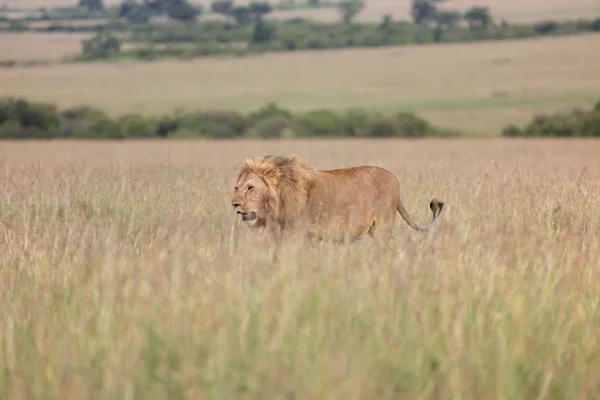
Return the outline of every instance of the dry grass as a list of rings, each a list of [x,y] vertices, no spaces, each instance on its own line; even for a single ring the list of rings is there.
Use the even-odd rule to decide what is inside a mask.
[[[49,143],[0,143],[0,302],[4,307],[0,323],[0,398],[172,398],[321,398],[438,399],[442,398],[531,399],[597,398],[600,393],[600,302],[600,159],[600,141],[454,140],[388,141],[209,142]],[[236,169],[246,156],[297,151],[316,167],[329,168],[368,163],[387,167],[399,177],[408,209],[421,222],[428,218],[427,202],[436,195],[448,202],[438,225],[428,234],[412,231],[399,218],[394,232],[401,246],[393,253],[376,254],[370,238],[350,248],[326,246],[309,253],[292,244],[285,246],[281,265],[269,265],[262,243],[233,235],[239,233],[229,202]]]
[[[386,111],[401,109],[413,110],[436,123],[458,128],[474,134],[495,135],[508,123],[524,124],[535,112],[551,112],[577,106],[587,107],[597,100],[600,89],[600,57],[589,49],[600,48],[600,34],[532,40],[348,50],[286,54],[272,54],[241,59],[204,59],[191,62],[171,61],[141,64],[106,64],[56,65],[43,68],[0,69],[0,96],[15,95],[57,103],[62,107],[87,104],[102,108],[113,114],[129,112],[156,113],[169,112],[178,107],[193,108],[230,108],[246,111],[255,109],[270,101],[276,101],[294,110],[303,110],[321,107],[340,108],[359,106]]]
[[[464,10],[473,5],[489,6],[494,16],[500,19],[517,22],[525,22],[542,19],[560,19],[583,18],[600,15],[600,6],[596,0],[576,0],[572,1],[566,0],[450,0],[446,6],[455,9]],[[397,19],[410,19],[410,8],[411,0],[366,0],[367,5],[363,11],[357,16],[357,20],[366,21],[378,21],[385,13],[390,13]],[[336,21],[340,19],[339,13],[334,9],[326,9],[316,10],[299,10],[273,13],[270,18],[282,18],[301,17]],[[73,6],[74,0],[13,0],[8,2],[12,7],[33,8],[59,6]],[[210,6],[210,0],[194,0],[193,3]],[[118,4],[122,0],[105,0],[106,5]],[[244,4],[251,0],[238,0],[235,4]]]
[[[2,33],[0,36],[0,46],[2,50],[0,53],[0,61],[12,60],[19,61],[60,60],[66,57],[81,53],[81,41],[91,36],[90,34],[74,33],[54,33],[50,34],[25,32],[27,33]]]

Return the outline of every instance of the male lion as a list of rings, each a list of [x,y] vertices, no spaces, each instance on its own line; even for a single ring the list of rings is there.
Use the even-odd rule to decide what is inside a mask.
[[[301,230],[307,237],[337,243],[353,243],[368,233],[374,239],[381,242],[394,240],[391,233],[397,210],[409,226],[418,231],[428,231],[442,211],[444,203],[434,198],[429,204],[434,217],[428,225],[422,227],[412,219],[399,197],[399,183],[396,177],[385,169],[373,166],[362,166],[330,170],[315,170],[310,168],[295,154],[290,155],[257,157],[246,161],[239,170],[231,204],[244,223],[255,229],[265,228],[273,234],[278,244],[284,231]]]

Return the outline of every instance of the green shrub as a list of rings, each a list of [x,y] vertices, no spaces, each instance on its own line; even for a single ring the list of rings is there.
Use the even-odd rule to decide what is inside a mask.
[[[157,121],[155,129],[156,135],[160,137],[165,137],[171,134],[179,129],[180,122],[176,117],[168,116],[163,116]]]
[[[501,135],[501,136],[506,137],[515,137],[524,136],[524,133],[522,129],[513,124],[507,126],[502,130]]]
[[[240,113],[235,111],[218,111],[204,111],[185,114],[180,116],[179,127],[196,131],[200,134],[208,137],[225,139],[238,137],[243,135],[246,128],[247,122],[246,117]]]
[[[364,136],[364,132],[366,128],[368,122],[371,117],[372,119],[372,113],[370,113],[365,110],[357,108],[352,108],[345,112],[342,121],[342,131],[345,136],[353,137],[360,136]]]
[[[450,136],[456,133],[434,127],[412,113],[402,112],[391,115],[386,115],[361,109],[351,109],[344,112],[320,109],[295,114],[273,102],[269,103],[246,115],[230,110],[216,110],[185,112],[179,111],[169,115],[149,117],[136,113],[131,113],[113,118],[101,110],[86,106],[68,108],[60,113],[51,105],[10,98],[0,100],[0,139],[54,138],[121,139],[128,138],[193,137],[226,139],[244,137],[272,138],[315,137],[420,137],[429,135],[440,136]],[[595,121],[590,119],[581,134],[591,130],[587,126]]]
[[[130,137],[145,138],[158,136],[156,134],[156,125],[154,121],[139,114],[127,114],[120,117],[116,122],[119,125],[122,136],[126,138]]]
[[[581,135],[588,137],[600,137],[600,110],[594,110],[593,112],[589,112],[582,116],[581,121]]]
[[[11,139],[15,140],[22,139],[48,139],[54,137],[54,132],[50,130],[46,130],[33,126],[24,126],[16,120],[7,120],[0,124],[0,139]]]
[[[539,33],[537,34],[544,35],[549,34],[555,32],[559,26],[559,23],[555,21],[545,21],[543,22],[537,23],[533,25],[533,28],[534,32]]]
[[[395,120],[397,124],[398,136],[407,137],[422,137],[426,136],[430,133],[431,127],[428,122],[420,118],[413,113],[407,112],[398,112],[395,116]]]
[[[247,133],[248,137],[261,138],[293,138],[297,136],[303,136],[305,135],[301,127],[292,119],[280,114],[274,114],[267,117],[260,119],[256,124],[251,127]]]
[[[537,115],[522,129],[512,125],[505,127],[502,132],[502,136],[545,137],[600,137],[600,101],[591,110],[575,110],[565,113],[557,113],[549,115]]]
[[[9,98],[0,100],[0,122],[3,132],[0,134],[2,138],[11,138],[15,139],[22,138],[49,138],[53,137],[57,134],[60,122],[59,114],[55,106],[50,104],[38,102],[32,102],[19,98]]]
[[[90,139],[123,139],[124,136],[118,123],[108,118],[101,118],[87,123],[80,129],[73,132],[73,138]]]
[[[256,124],[261,121],[269,118],[275,116],[281,116],[287,119],[292,119],[293,117],[291,112],[285,109],[281,108],[278,104],[273,102],[270,102],[253,112],[248,115],[248,124],[252,125]]]
[[[298,120],[303,132],[309,132],[310,136],[315,136],[319,137],[326,136],[344,136],[344,117],[335,112],[330,110],[320,109],[307,112],[299,116]]]

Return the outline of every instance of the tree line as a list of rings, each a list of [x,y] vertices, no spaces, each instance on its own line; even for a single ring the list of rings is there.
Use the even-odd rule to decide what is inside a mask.
[[[259,19],[255,22],[241,25],[217,21],[212,21],[192,26],[180,25],[135,25],[119,32],[116,27],[113,31],[103,30],[90,39],[82,40],[82,54],[75,59],[85,61],[90,60],[127,58],[145,60],[153,60],[167,57],[188,59],[216,55],[242,56],[254,53],[333,49],[435,43],[450,43],[486,40],[499,40],[525,38],[553,35],[566,35],[600,31],[600,19],[594,20],[567,21],[562,23],[548,22],[533,24],[514,24],[491,28],[478,25],[471,27],[456,27],[440,32],[438,28],[385,19],[379,23],[354,24],[350,25],[308,21],[266,21]],[[124,43],[134,44],[124,50]]]
[[[501,135],[505,137],[600,137],[600,99],[593,108],[587,109],[575,109],[564,112],[560,112],[548,114],[539,114],[534,116],[525,126],[521,127],[512,124],[507,126],[502,130]]]
[[[179,111],[164,115],[146,116],[136,113],[130,113],[115,117],[111,117],[101,110],[86,105],[60,110],[51,103],[29,101],[23,98],[6,97],[0,99],[0,139],[8,140],[73,138],[78,139],[182,138],[201,138],[220,139],[253,138],[275,139],[282,138],[332,138],[336,137],[375,138],[411,138],[464,136],[462,132],[433,125],[411,112],[399,111],[395,113],[387,114],[356,108],[339,111],[320,109],[296,113],[281,107],[275,103],[269,103],[258,109],[246,114],[232,110],[217,110]],[[507,137],[600,137],[600,100],[594,107],[588,110],[573,110],[569,112],[546,115],[537,115],[523,128],[510,124],[500,134]]]
[[[186,0],[124,0],[114,8],[115,18],[96,26],[66,26],[55,22],[37,31],[95,31],[97,35],[82,41],[82,53],[74,61],[126,59],[151,60],[169,57],[187,59],[217,55],[241,56],[253,53],[398,45],[512,39],[551,35],[565,35],[600,31],[600,18],[559,22],[551,20],[525,24],[510,24],[504,21],[497,22],[487,7],[475,6],[463,13],[439,6],[442,0],[413,0],[411,8],[411,21],[394,21],[390,15],[384,15],[378,23],[354,23],[354,17],[364,6],[363,0],[349,0],[334,4],[341,12],[341,21],[331,23],[297,19],[276,21],[265,18],[277,5],[262,1],[255,1],[242,5],[236,5],[233,0],[214,0],[210,6],[210,11],[225,16],[223,21],[197,21],[197,17],[204,12],[203,7],[192,5]],[[76,0],[80,10],[95,14],[106,9],[102,0]],[[165,24],[151,23],[153,17],[166,17],[179,22]],[[322,0],[309,0],[308,4],[315,7],[323,5]]]
[[[92,139],[161,138],[204,138],[223,139],[248,138],[352,137],[402,137],[457,136],[459,132],[434,126],[410,112],[399,112],[389,115],[357,108],[341,111],[322,109],[295,113],[274,103],[269,103],[258,109],[247,114],[232,110],[204,110],[183,112],[179,111],[164,115],[152,116],[130,113],[115,117],[111,117],[101,110],[86,105],[60,110],[51,103],[29,101],[23,98],[6,97],[0,100],[0,139],[36,139],[69,138]]]

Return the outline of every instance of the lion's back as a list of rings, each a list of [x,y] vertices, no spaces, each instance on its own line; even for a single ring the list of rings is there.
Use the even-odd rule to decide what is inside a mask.
[[[350,168],[319,171],[315,174],[309,194],[307,215],[311,218],[312,222],[321,225],[335,225],[344,230],[350,229],[354,226],[359,230],[369,226],[377,215],[389,215],[394,213],[397,205],[398,182],[394,175],[382,168],[370,166],[359,166]]]

